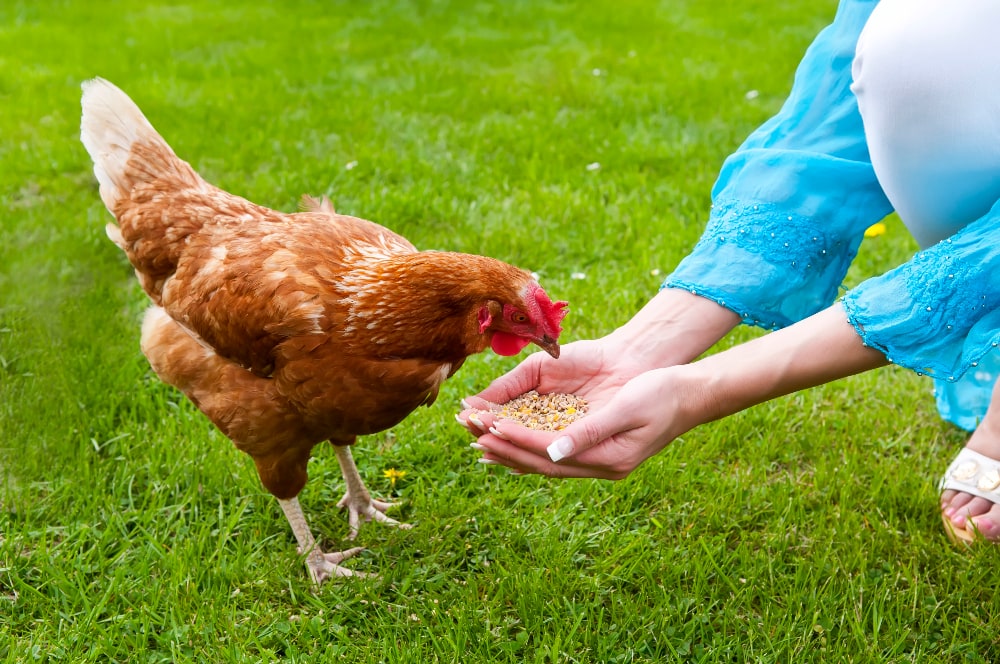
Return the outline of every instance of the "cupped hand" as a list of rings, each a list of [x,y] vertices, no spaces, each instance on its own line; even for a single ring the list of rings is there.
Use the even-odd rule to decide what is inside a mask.
[[[474,447],[482,452],[484,462],[504,465],[519,473],[539,473],[554,477],[585,477],[621,479],[680,435],[696,424],[698,392],[686,381],[684,366],[643,372],[630,378],[610,375],[599,371],[583,374],[582,368],[609,367],[611,360],[581,353],[576,370],[568,369],[565,379],[557,379],[553,372],[534,373],[534,369],[526,368],[503,377],[483,392],[504,402],[508,394],[518,395],[527,389],[537,389],[541,392],[572,392],[587,399],[590,407],[586,416],[557,432],[533,430],[513,421],[499,419],[478,401],[470,400],[471,407],[458,416],[479,437]]]
[[[586,399],[592,408],[607,402],[615,392],[629,380],[643,371],[644,367],[610,342],[603,339],[577,341],[563,346],[558,360],[542,352],[534,353],[508,373],[496,379],[483,391],[462,401],[470,407],[462,412],[460,418],[472,411],[485,411],[495,404],[502,404],[531,390],[544,394],[555,393],[570,393]],[[481,432],[470,429],[474,434]]]
[[[705,405],[703,389],[679,367],[699,356],[740,321],[738,315],[708,299],[678,289],[668,288],[662,290],[624,326],[603,338],[566,344],[558,361],[543,353],[536,353],[478,394],[463,400],[464,410],[457,415],[458,421],[479,439],[472,445],[484,453],[483,462],[504,464],[519,472],[532,472],[558,476],[621,478],[679,434],[698,423],[698,404]],[[571,393],[588,401],[588,415],[558,433],[534,431],[509,421],[497,423],[490,407],[507,402],[533,389],[542,394]],[[692,392],[702,395],[700,402],[669,391],[670,384],[685,382]],[[681,409],[695,410],[681,418]],[[657,397],[666,388],[664,402]]]

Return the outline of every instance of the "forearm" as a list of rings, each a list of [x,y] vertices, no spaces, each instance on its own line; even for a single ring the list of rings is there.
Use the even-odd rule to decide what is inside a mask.
[[[698,412],[692,416],[699,424],[729,415],[774,398],[888,364],[886,357],[879,351],[864,345],[861,338],[849,322],[841,305],[837,304],[791,326],[711,356],[685,367],[688,381],[701,396],[696,401]]]
[[[740,317],[733,312],[710,300],[680,289],[664,288],[629,321],[606,337],[606,341],[613,344],[617,352],[630,356],[649,368],[660,368],[689,362],[699,356],[740,323]]]

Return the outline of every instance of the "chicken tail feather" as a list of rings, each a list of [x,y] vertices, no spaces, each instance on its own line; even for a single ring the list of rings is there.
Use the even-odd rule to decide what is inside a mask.
[[[107,208],[114,214],[119,201],[126,197],[138,182],[153,180],[171,180],[174,184],[197,186],[201,180],[190,166],[179,158],[149,122],[135,103],[120,89],[105,79],[96,78],[83,82],[81,140],[94,162],[94,171],[100,186],[100,195]]]

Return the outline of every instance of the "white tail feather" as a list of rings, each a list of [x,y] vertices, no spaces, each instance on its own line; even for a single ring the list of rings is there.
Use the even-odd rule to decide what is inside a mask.
[[[101,77],[83,82],[81,134],[81,140],[94,162],[94,171],[100,186],[100,195],[107,208],[113,212],[118,199],[129,190],[130,184],[126,176],[126,166],[132,146],[135,142],[146,142],[157,143],[169,149],[135,103],[116,86]]]

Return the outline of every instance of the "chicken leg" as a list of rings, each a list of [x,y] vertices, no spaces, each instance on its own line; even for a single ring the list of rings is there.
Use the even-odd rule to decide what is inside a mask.
[[[350,531],[348,539],[354,540],[358,534],[362,518],[365,522],[373,520],[392,526],[396,526],[402,529],[412,529],[412,524],[401,523],[385,514],[386,510],[399,504],[372,499],[360,475],[352,456],[349,445],[334,445],[335,452],[347,487],[344,497],[338,502],[337,506],[342,509],[347,506],[349,513],[349,521]]]
[[[307,553],[306,562],[310,577],[314,585],[319,586],[330,577],[349,577],[353,576],[366,577],[371,575],[346,568],[338,564],[364,550],[364,547],[354,547],[340,552],[324,553],[315,541],[304,515],[300,504],[297,498],[286,499],[277,499],[288,520],[299,546],[299,553]]]

